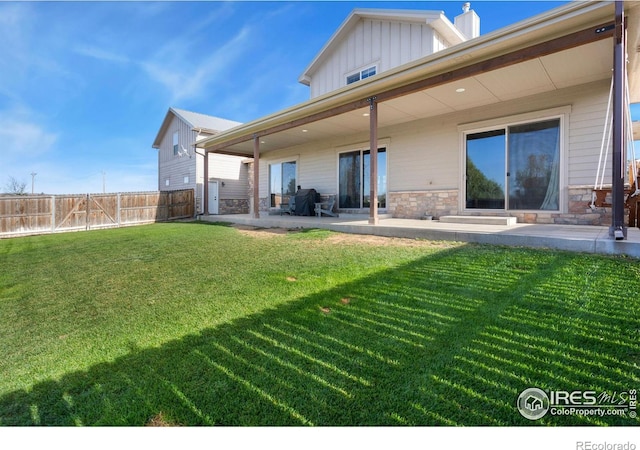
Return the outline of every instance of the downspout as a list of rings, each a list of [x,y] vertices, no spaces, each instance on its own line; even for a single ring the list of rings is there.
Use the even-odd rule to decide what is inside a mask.
[[[616,240],[626,240],[627,230],[624,224],[624,181],[625,147],[625,91],[624,87],[626,66],[625,37],[626,33],[624,15],[624,0],[615,0],[615,7],[614,57],[613,62],[614,93],[613,98],[613,156],[612,179],[612,225],[609,230],[609,234]]]
[[[204,155],[204,175],[203,198],[203,211],[204,215],[208,216],[209,214],[208,206],[209,194],[209,190],[208,186],[209,182],[209,153],[205,148]]]

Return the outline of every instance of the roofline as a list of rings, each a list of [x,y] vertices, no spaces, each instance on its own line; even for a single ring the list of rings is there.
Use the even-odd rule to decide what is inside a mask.
[[[247,123],[198,142],[198,147],[205,148],[221,145],[226,142],[246,137],[246,141],[264,130],[292,123],[297,120],[356,102],[361,102],[372,95],[404,85],[425,75],[436,76],[493,57],[557,38],[591,26],[597,26],[604,20],[613,20],[613,3],[608,0],[584,2],[578,1],[563,5],[552,10],[444,50],[361,81],[358,86],[350,85]]]
[[[160,128],[152,145],[152,148],[159,149],[161,144],[162,137],[166,131],[171,121],[170,116],[172,114],[179,118],[193,129],[194,125],[177,112],[173,107],[170,107],[167,112]]]
[[[443,11],[407,10],[385,9],[378,9],[356,8],[348,16],[320,50],[298,78],[299,82],[306,85],[310,84],[311,79],[308,74],[315,66],[321,62],[327,50],[331,48],[340,37],[350,29],[352,25],[362,18],[384,19],[397,20],[406,20],[428,24],[442,34],[449,40],[458,40],[450,43],[455,44],[462,42],[466,39],[455,27],[445,15]]]

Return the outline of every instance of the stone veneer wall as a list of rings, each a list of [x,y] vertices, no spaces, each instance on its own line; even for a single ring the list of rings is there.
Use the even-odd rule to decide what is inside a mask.
[[[555,213],[537,212],[515,213],[511,215],[518,217],[518,222],[525,223],[552,224],[587,225],[603,226],[611,223],[611,208],[597,208],[591,209],[590,206],[592,200],[593,186],[574,186],[568,188],[569,199],[568,204],[568,213]],[[606,200],[610,201],[610,197]]]
[[[249,214],[249,199],[219,199],[219,214]]]
[[[447,215],[454,215],[458,214],[458,190],[443,190],[439,191],[420,191],[390,192],[387,194],[388,200],[387,210],[396,218],[420,219],[426,215],[424,214],[432,215],[434,219]]]
[[[611,223],[611,208],[596,208],[592,210],[590,206],[593,191],[593,187],[587,186],[574,186],[568,188],[568,213],[524,212],[510,211],[509,216],[517,217],[519,223],[558,224],[591,225],[598,225],[605,226]],[[458,190],[428,191],[394,192],[388,193],[388,211],[396,218],[405,218],[414,219],[423,218],[425,214],[430,215],[435,219],[445,215],[454,215],[461,214],[458,209]],[[482,212],[477,215],[504,215],[499,213]],[[629,219],[625,213],[625,222]]]

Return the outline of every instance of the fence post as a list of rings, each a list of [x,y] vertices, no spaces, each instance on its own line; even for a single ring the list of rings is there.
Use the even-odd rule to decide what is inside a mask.
[[[89,206],[90,198],[90,194],[86,194],[86,224],[85,229],[88,230],[90,229],[90,222],[89,224],[90,217],[89,219],[90,211],[90,204]]]
[[[55,223],[56,219],[55,210],[55,196],[51,196],[51,207],[50,205],[51,211],[51,232],[54,233],[55,231]]]
[[[117,193],[117,226],[120,227],[121,227],[121,193]]]

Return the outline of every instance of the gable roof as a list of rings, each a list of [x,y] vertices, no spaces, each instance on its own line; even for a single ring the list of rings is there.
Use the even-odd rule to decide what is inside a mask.
[[[194,130],[212,135],[232,128],[242,123],[222,118],[176,108],[170,107],[165,117],[152,146],[154,148],[159,148],[163,137],[167,130],[171,122],[173,116],[177,117],[188,125]]]
[[[422,23],[427,23],[445,38],[452,45],[458,44],[468,40],[441,11],[409,10],[371,9],[360,9],[358,8],[353,10],[315,57],[309,65],[299,77],[298,81],[303,84],[309,85],[311,80],[311,75],[328,54],[332,52],[335,48],[342,40],[356,25],[362,19],[389,20],[405,22]]]

